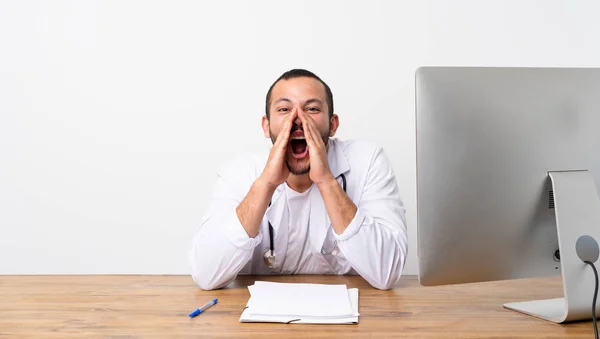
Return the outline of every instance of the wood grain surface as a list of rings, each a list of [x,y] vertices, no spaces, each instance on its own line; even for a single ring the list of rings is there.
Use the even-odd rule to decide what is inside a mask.
[[[0,338],[213,338],[217,337],[238,338],[252,337],[270,339],[295,338],[353,338],[378,337],[401,338],[593,338],[592,321],[559,325],[502,308],[505,302],[562,297],[560,277],[541,278],[431,287],[420,286],[415,276],[405,276],[392,290],[382,291],[372,288],[359,276],[255,276],[241,277],[225,289],[214,291],[201,291],[188,276],[0,276]],[[320,325],[240,323],[239,317],[249,297],[247,287],[256,280],[342,284],[359,288],[359,325]],[[199,317],[188,318],[189,312],[216,297],[220,301]]]

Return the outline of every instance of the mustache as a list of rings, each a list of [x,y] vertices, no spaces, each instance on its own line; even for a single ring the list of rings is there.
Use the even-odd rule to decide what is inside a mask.
[[[294,124],[291,129],[290,133],[292,133],[297,130],[303,131],[303,129],[302,125],[300,125]]]

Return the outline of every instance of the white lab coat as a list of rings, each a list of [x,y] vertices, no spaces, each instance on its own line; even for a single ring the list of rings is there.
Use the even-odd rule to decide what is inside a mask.
[[[359,274],[375,288],[388,289],[397,282],[401,275],[407,254],[407,231],[404,207],[392,168],[382,148],[366,141],[343,141],[331,137],[328,155],[330,169],[336,178],[344,172],[347,182],[347,194],[357,206],[357,213],[344,232],[338,235],[333,229],[319,190],[315,186],[310,192],[310,253],[315,261],[312,271],[304,274]],[[235,210],[264,169],[268,156],[267,152],[261,156],[251,155],[243,156],[231,162],[219,172],[216,188],[212,202],[194,235],[189,252],[189,260],[193,280],[204,290],[221,288],[233,281],[240,274],[268,275],[281,273],[281,265],[285,257],[288,243],[289,212],[286,204],[283,184],[275,191],[261,224],[259,234],[254,238],[249,237],[239,221]],[[275,264],[273,270],[264,263],[264,254],[269,248],[269,220],[274,228]]]

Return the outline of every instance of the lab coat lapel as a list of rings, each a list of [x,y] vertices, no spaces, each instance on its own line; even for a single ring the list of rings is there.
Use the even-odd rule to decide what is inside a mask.
[[[268,220],[271,224],[273,228],[275,260],[275,265],[273,271],[280,272],[282,268],[282,264],[285,258],[285,254],[287,250],[289,221],[289,212],[287,206],[287,200],[285,194],[284,186],[280,185],[274,193],[271,201],[271,205],[267,210],[265,214]],[[263,235],[263,243],[266,244],[265,250],[269,249],[269,240],[268,225],[266,231]]]
[[[337,178],[340,174],[348,172],[350,168],[346,157],[343,150],[340,145],[338,140],[332,137],[329,141],[329,145],[328,158],[330,169],[334,177]]]

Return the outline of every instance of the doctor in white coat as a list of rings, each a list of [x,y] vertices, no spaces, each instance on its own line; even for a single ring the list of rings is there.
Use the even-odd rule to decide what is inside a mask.
[[[366,141],[344,141],[334,138],[340,119],[333,112],[333,97],[330,88],[315,74],[307,70],[295,69],[285,73],[273,83],[267,94],[265,114],[262,120],[263,134],[273,142],[270,153],[262,155],[246,155],[233,160],[219,172],[213,200],[195,234],[189,252],[189,260],[193,279],[201,288],[207,290],[225,287],[240,274],[359,274],[372,286],[379,289],[389,289],[400,279],[407,253],[407,231],[404,207],[392,168],[382,148]]]

